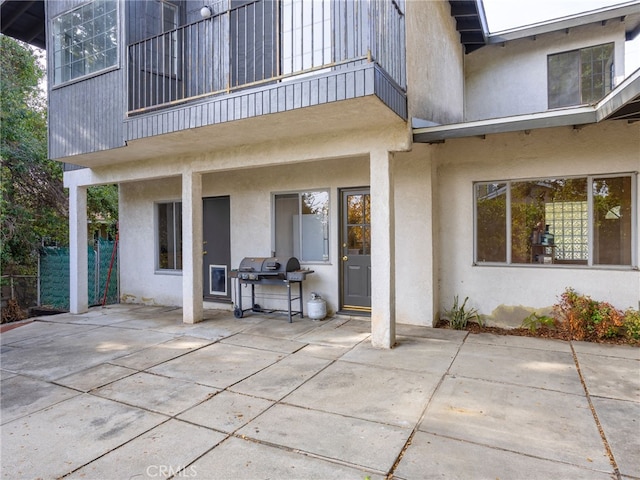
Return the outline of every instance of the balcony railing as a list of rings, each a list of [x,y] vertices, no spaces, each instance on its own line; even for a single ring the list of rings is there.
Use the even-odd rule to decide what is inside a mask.
[[[242,6],[215,13],[210,17],[129,45],[129,113],[133,114],[182,102],[253,86],[287,80],[294,76],[314,74],[339,69],[366,62],[376,62],[401,89],[406,88],[405,71],[404,15],[402,9],[402,0],[257,0]]]

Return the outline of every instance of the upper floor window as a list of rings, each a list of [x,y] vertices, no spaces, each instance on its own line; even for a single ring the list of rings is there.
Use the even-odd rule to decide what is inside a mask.
[[[638,212],[633,201],[634,178],[631,174],[620,175],[567,178],[543,178],[531,180],[478,183],[474,186],[475,204],[475,262],[480,263],[598,265],[632,266],[632,238],[635,232]]]
[[[54,69],[53,82],[57,85],[92,74],[116,65],[118,60],[117,43],[117,0],[95,0],[56,17],[53,21],[53,61]]]
[[[610,92],[613,86],[614,70],[614,43],[610,43],[556,54],[548,55],[548,108],[556,108],[597,102]]]
[[[327,262],[329,258],[329,192],[325,190],[294,193],[278,194],[274,196],[274,215],[275,219],[274,238],[274,248],[275,256],[294,256],[302,262]]]

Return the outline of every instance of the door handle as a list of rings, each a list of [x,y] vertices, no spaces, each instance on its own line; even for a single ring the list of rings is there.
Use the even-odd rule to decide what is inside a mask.
[[[203,251],[202,254],[205,255],[209,252],[206,251]]]
[[[348,260],[348,256],[344,255],[342,258],[343,261],[347,261]]]

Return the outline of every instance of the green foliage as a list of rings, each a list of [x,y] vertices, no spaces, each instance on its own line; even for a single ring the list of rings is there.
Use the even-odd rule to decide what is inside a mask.
[[[528,329],[532,332],[536,332],[539,328],[544,327],[551,329],[555,329],[555,322],[554,318],[544,315],[538,315],[534,312],[524,319],[522,323],[522,327]]]
[[[466,304],[469,298],[465,296],[465,299],[461,305],[459,305],[459,300],[457,294],[454,298],[454,302],[452,308],[445,311],[447,317],[452,328],[460,330],[465,329],[470,320],[475,319],[478,324],[482,325],[482,321],[476,308],[471,308],[467,309]]]
[[[115,237],[117,220],[118,220],[118,189],[117,185],[101,185],[87,188],[87,213],[90,224],[90,238],[96,236],[96,233],[105,233],[112,238]],[[101,228],[105,225],[106,229]]]
[[[38,84],[45,74],[38,64],[36,51],[8,37],[0,36],[0,155],[2,159],[0,190],[0,220],[1,224],[0,267],[3,273],[35,273],[37,262],[37,249],[44,237],[54,242],[67,241],[67,201],[62,182],[62,169],[60,164],[47,159],[47,136],[45,100],[44,95]]]
[[[623,328],[626,338],[631,341],[640,341],[640,310],[635,310],[630,308],[624,312]]]
[[[561,296],[560,302],[553,307],[559,329],[567,333],[572,340],[597,340],[619,336],[622,330],[624,316],[622,312],[606,302],[594,301],[589,296],[577,294],[572,288],[567,288]]]

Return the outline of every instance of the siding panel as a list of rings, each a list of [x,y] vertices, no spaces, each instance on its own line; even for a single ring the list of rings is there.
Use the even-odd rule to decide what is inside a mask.
[[[124,131],[125,102],[123,88],[122,70],[117,70],[51,90],[49,96],[49,157],[54,159],[124,146],[125,129]]]
[[[175,107],[172,112],[160,111],[131,117],[126,120],[126,131],[130,136],[126,140],[132,140],[160,133],[168,133],[201,126],[218,124],[243,118],[247,118],[292,110],[304,107],[371,95],[376,95],[399,116],[406,120],[407,113],[406,96],[400,87],[374,63],[353,65],[350,70],[340,69],[323,76],[311,77],[283,83],[273,84],[251,91],[213,97],[207,101]]]

